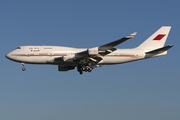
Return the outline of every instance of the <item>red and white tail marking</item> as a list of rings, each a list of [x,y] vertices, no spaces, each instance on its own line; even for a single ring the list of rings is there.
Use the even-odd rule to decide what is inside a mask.
[[[156,36],[153,40],[160,40],[167,34],[160,34]]]

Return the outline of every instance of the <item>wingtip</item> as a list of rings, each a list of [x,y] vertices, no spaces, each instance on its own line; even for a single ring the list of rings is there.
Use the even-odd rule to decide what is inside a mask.
[[[175,45],[168,45],[173,47]]]
[[[136,32],[133,33],[126,37],[127,38],[132,38],[138,33]]]

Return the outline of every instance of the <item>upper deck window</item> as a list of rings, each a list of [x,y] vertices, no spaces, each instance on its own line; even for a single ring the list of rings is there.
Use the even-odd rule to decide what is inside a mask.
[[[16,49],[21,49],[21,47],[17,47]]]

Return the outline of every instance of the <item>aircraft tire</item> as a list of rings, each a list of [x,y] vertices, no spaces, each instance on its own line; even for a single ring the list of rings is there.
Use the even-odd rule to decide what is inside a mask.
[[[24,71],[27,69],[24,67],[21,69]]]
[[[82,71],[79,72],[82,76],[83,72]]]

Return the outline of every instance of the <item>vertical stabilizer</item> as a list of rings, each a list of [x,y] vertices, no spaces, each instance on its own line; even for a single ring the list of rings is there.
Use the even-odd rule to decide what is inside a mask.
[[[168,36],[169,32],[171,28],[171,26],[163,26],[153,34],[140,45],[137,47],[138,49],[151,50],[157,49],[163,47],[165,43]]]

